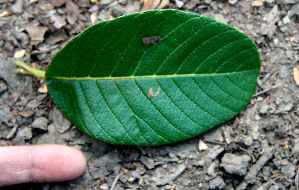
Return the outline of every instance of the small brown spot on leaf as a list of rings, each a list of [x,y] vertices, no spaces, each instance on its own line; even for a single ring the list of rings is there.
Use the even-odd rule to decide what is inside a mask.
[[[154,44],[155,44],[159,42],[162,42],[162,40],[160,36],[151,36],[153,37],[148,37],[142,38],[142,42],[145,44],[151,44],[149,43]]]
[[[157,96],[160,92],[160,88],[158,88],[158,90],[154,96],[153,92],[153,88],[150,88],[148,92],[148,97],[153,97],[153,98]]]

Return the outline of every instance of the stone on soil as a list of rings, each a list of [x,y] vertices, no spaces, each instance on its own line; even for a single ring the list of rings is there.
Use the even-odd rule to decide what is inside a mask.
[[[28,127],[26,127],[24,128],[19,130],[17,133],[16,139],[23,139],[28,140],[32,138],[32,129]]]
[[[217,177],[209,181],[210,190],[211,189],[224,189],[226,185],[222,178],[219,176],[217,176]]]
[[[215,146],[208,151],[210,152],[206,155],[213,160],[222,152],[224,151],[224,148],[219,145],[217,145]]]
[[[32,122],[32,127],[35,128],[37,128],[45,131],[49,128],[47,126],[48,124],[48,119],[44,117],[40,117],[36,119],[35,119],[33,123]]]
[[[295,176],[296,172],[296,165],[292,163],[288,163],[287,165],[283,167],[283,172],[282,172],[284,176],[285,176],[290,179],[291,179]]]
[[[236,154],[226,153],[222,158],[220,166],[224,168],[226,172],[237,175],[241,176],[245,176],[247,172],[248,166],[251,159],[250,157],[246,155],[240,156],[234,155]]]
[[[269,106],[267,103],[266,105],[264,105],[260,108],[259,113],[262,114],[266,114],[268,112]]]
[[[236,4],[238,1],[239,0],[228,0],[228,3],[232,5]]]

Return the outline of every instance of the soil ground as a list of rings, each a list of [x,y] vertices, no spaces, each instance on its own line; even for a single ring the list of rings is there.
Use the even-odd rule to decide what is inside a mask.
[[[61,183],[30,184],[5,187],[0,189],[154,189],[230,189],[298,189],[299,133],[298,125],[299,121],[299,86],[294,82],[293,69],[299,67],[299,5],[298,0],[182,0],[169,1],[149,0],[141,1],[126,0],[75,0],[71,1],[63,0],[0,0],[0,146],[32,144],[61,144],[73,147],[83,152],[88,161],[88,167],[84,175],[75,180]],[[88,27],[95,23],[130,13],[154,8],[171,8],[200,14],[230,25],[250,36],[257,46],[262,60],[262,65],[256,92],[249,105],[236,117],[207,133],[185,141],[164,146],[148,147],[115,146],[99,141],[81,133],[74,126],[67,130],[70,125],[57,110],[46,93],[43,93],[43,80],[39,78],[15,73],[15,60],[21,60],[39,69],[45,70],[52,57],[71,39]]]

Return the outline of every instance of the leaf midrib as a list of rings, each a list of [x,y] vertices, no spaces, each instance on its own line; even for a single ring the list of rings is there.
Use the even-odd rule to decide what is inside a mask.
[[[234,72],[224,73],[219,73],[201,74],[193,74],[195,73],[189,74],[181,74],[163,75],[155,75],[137,76],[128,76],[112,77],[108,76],[110,77],[50,77],[46,79],[51,79],[68,80],[119,80],[123,79],[123,80],[128,79],[132,79],[151,78],[164,78],[171,77],[169,78],[180,77],[187,77],[206,76],[210,76],[225,75],[229,75],[239,73],[245,73],[254,71],[259,69],[260,68],[255,68],[255,69],[243,71]]]

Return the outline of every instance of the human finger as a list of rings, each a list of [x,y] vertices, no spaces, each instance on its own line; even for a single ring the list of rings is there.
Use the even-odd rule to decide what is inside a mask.
[[[0,147],[0,187],[9,185],[16,184],[31,182],[53,182],[66,181],[74,179],[80,176],[85,172],[86,166],[86,160],[82,153],[76,149],[65,146],[59,145],[31,145],[27,146],[12,146]]]

